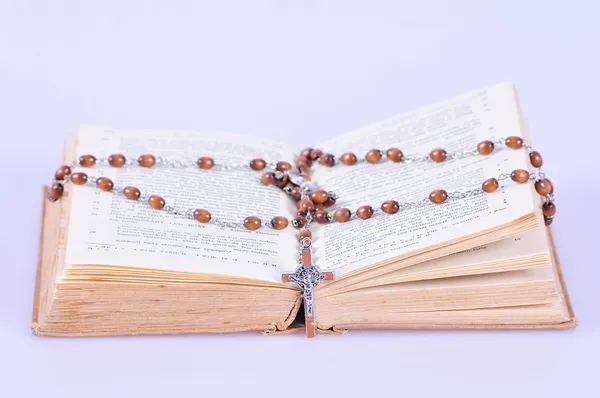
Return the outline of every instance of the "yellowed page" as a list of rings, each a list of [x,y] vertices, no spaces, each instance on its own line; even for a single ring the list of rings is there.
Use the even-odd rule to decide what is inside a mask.
[[[72,190],[72,202],[66,260],[68,264],[103,264],[222,274],[280,282],[281,272],[294,269],[295,265],[289,254],[295,252],[296,242],[292,227],[281,233],[264,227],[259,231],[248,231],[242,228],[233,230],[199,222],[152,209],[143,201],[135,202],[118,195],[102,192],[91,186],[74,186]],[[101,167],[81,170],[93,175],[106,175],[121,187],[129,185],[137,186],[143,194],[157,194],[163,197],[168,205],[181,209],[205,208],[221,220],[241,223],[245,217],[253,215],[267,221],[278,214],[292,218],[295,209],[288,196],[275,186],[265,186],[260,183],[260,173],[249,169],[221,170],[217,167],[207,171],[197,168],[181,169],[159,166],[148,169],[126,166],[120,169]],[[77,155],[89,153],[101,158],[117,152],[133,159],[144,153],[151,153],[168,159],[193,160],[201,156],[212,156],[217,164],[246,163],[255,156],[270,161],[293,160],[293,151],[286,145],[265,139],[224,133],[202,133],[187,131],[169,131],[118,129],[83,125],[78,132]]]

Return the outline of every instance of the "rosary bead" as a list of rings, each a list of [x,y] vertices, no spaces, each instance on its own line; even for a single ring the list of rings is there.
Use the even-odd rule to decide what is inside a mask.
[[[431,151],[429,157],[430,155],[430,159],[436,162],[442,162],[446,160],[447,156],[447,152],[443,149],[438,148]]]
[[[208,223],[211,219],[211,213],[208,211],[204,209],[196,209],[193,214],[194,219],[202,223]]]
[[[281,230],[285,229],[288,225],[288,220],[286,217],[280,216],[276,216],[271,220],[271,224],[274,230]]]
[[[298,229],[299,228],[303,228],[307,223],[307,221],[305,217],[300,215],[296,215],[296,216],[292,221],[293,226]]]
[[[55,179],[59,181],[61,181],[65,179],[65,177],[71,174],[71,169],[69,166],[65,165],[62,165],[55,173]]]
[[[441,189],[439,190],[435,190],[430,193],[429,197],[430,201],[437,204],[441,204],[447,200],[448,196],[446,191]]]
[[[377,149],[373,149],[368,152],[365,157],[365,160],[370,163],[377,163],[381,160],[382,156],[381,151]]]
[[[254,216],[250,216],[244,219],[244,226],[249,230],[256,230],[260,228],[261,226],[261,221],[258,217]]]
[[[138,200],[141,195],[141,193],[139,189],[135,187],[131,186],[128,186],[123,189],[123,195],[128,199],[134,200]]]
[[[323,203],[324,207],[329,207],[333,206],[336,202],[336,199],[330,196],[329,195],[327,200],[324,204]]]
[[[315,207],[314,208],[314,203],[309,199],[303,199],[298,202],[297,207],[298,212],[305,214],[314,211]]]
[[[323,154],[322,150],[317,149],[313,149],[310,154],[310,156],[309,158],[314,161],[319,159]]]
[[[328,198],[327,192],[323,190],[318,190],[316,191],[315,191],[310,194],[310,198],[314,203],[318,204],[322,204],[326,202]]]
[[[88,182],[88,178],[87,174],[81,172],[77,172],[72,174],[70,179],[72,183],[74,183],[76,185],[82,185]]]
[[[295,164],[299,172],[300,171],[301,173],[308,174],[310,171],[310,166],[304,161],[299,161],[297,160]]]
[[[301,191],[300,187],[296,186],[295,185],[292,189],[291,196],[297,201],[299,201],[301,198]]]
[[[485,180],[482,185],[482,190],[488,193],[490,193],[496,191],[499,187],[499,183],[497,179],[495,178],[490,178],[486,180]]]
[[[329,222],[328,218],[328,214],[326,211],[322,210],[318,210],[314,212],[313,218],[317,223],[321,224],[325,224]]]
[[[523,145],[523,141],[521,137],[515,136],[510,136],[505,139],[505,143],[507,147],[514,149],[520,149]]]
[[[530,161],[532,165],[533,166],[537,168],[541,167],[543,164],[543,159],[540,153],[536,151],[532,151],[529,156],[530,156]]]
[[[275,178],[275,180],[274,184],[279,187],[282,188],[286,186],[289,182],[289,178],[288,175],[284,175],[279,179]]]
[[[126,159],[124,155],[120,154],[113,154],[108,157],[108,161],[111,166],[119,168],[126,164]]]
[[[542,196],[545,196],[553,192],[553,186],[549,179],[540,179],[535,182],[534,186],[537,193]]]
[[[341,223],[346,222],[350,219],[351,215],[351,213],[349,209],[345,208],[336,209],[333,215],[334,220]]]
[[[60,183],[54,183],[48,190],[47,197],[49,200],[53,202],[59,199],[63,196],[64,190],[64,186]]]
[[[292,166],[289,162],[285,161],[280,161],[278,162],[277,163],[277,170],[282,172],[287,171],[292,169]]]
[[[197,162],[200,169],[211,169],[214,165],[214,159],[210,157],[200,157]]]
[[[312,235],[311,231],[307,229],[304,229],[300,231],[298,235],[298,241],[302,241],[305,237],[306,238],[312,239]]]
[[[544,221],[546,226],[552,225],[551,224],[553,221],[553,217],[544,217]]]
[[[320,210],[324,210],[324,206],[323,204],[319,204],[315,203],[315,211]]]
[[[357,158],[355,154],[350,152],[348,152],[341,155],[340,160],[343,164],[348,165],[348,166],[353,165],[357,163]]]
[[[164,199],[160,196],[156,195],[153,195],[149,197],[148,202],[151,207],[158,210],[163,209],[165,205],[166,204]]]
[[[313,148],[305,148],[300,152],[300,156],[301,156],[307,159],[310,159]]]
[[[265,185],[269,185],[274,183],[275,181],[274,173],[272,172],[266,172],[262,174],[261,179],[261,183]]]
[[[94,166],[96,162],[96,158],[92,155],[84,155],[79,157],[79,164],[84,167],[92,167]]]
[[[141,155],[138,159],[138,164],[143,167],[150,167],[154,166],[156,162],[156,158],[153,155],[149,154],[143,154],[145,155]]]
[[[362,219],[366,219],[370,218],[373,214],[373,209],[370,205],[366,205],[358,208],[356,212],[357,217],[361,218]]]
[[[251,169],[259,171],[264,169],[266,167],[266,163],[263,159],[257,158],[250,161],[249,165]]]
[[[98,188],[104,191],[110,191],[113,189],[114,185],[112,180],[106,177],[100,177],[96,180],[96,184]]]
[[[321,156],[319,161],[321,165],[329,167],[331,167],[335,165],[335,159],[334,155],[330,154],[326,154]]]
[[[511,174],[511,179],[516,182],[519,183],[524,183],[528,181],[529,179],[529,172],[525,170],[521,169],[515,169]]]
[[[403,153],[397,148],[391,148],[386,151],[386,155],[388,159],[394,162],[399,162],[401,161],[403,157]]]
[[[494,143],[491,141],[488,140],[480,142],[477,146],[477,150],[480,154],[485,155],[491,154],[493,152],[494,148]]]
[[[389,214],[394,214],[398,212],[399,210],[399,204],[397,201],[393,200],[389,200],[384,202],[381,206],[381,210],[386,213]]]
[[[544,203],[544,205],[542,207],[542,212],[544,216],[549,217],[553,217],[556,213],[556,206],[553,204],[555,203]]]

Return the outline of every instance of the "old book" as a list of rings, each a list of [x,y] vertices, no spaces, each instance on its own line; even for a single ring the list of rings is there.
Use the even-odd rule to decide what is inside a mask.
[[[31,331],[40,335],[111,335],[259,331],[269,334],[286,333],[302,329],[302,290],[282,282],[281,275],[295,271],[299,247],[293,227],[281,232],[232,230],[179,217],[88,187],[68,186],[64,198],[53,203],[43,200],[41,238]],[[576,326],[549,229],[543,223],[540,198],[530,184],[505,184],[496,193],[453,200],[443,204],[402,210],[393,216],[376,216],[366,221],[320,225],[313,229],[314,259],[321,269],[334,272],[335,280],[321,283],[315,291],[316,321],[319,331],[339,332],[359,328],[562,328]],[[424,153],[441,144],[451,152],[492,137],[520,136],[531,143],[513,85],[501,84],[471,92],[340,135],[315,146],[339,154],[348,151],[362,153],[374,148],[400,147],[408,153]],[[415,202],[435,188],[463,191],[481,186],[482,180],[518,169],[531,169],[527,151],[502,149],[492,155],[455,159],[441,164],[384,162],[375,166],[362,163],[351,167],[315,168],[311,179],[340,196],[335,208],[380,203],[390,198]],[[226,220],[240,220],[251,214],[294,217],[295,204],[279,190],[259,184],[260,175],[250,170],[184,170],[158,167],[153,169],[126,168],[100,169],[95,173],[109,176],[118,185],[137,185],[143,192],[157,193],[180,208],[211,208],[214,216]],[[64,159],[66,163],[87,152],[102,156],[120,152],[132,157],[146,152],[189,160],[205,154],[224,161],[242,163],[254,158],[294,161],[294,150],[284,143],[235,134],[141,130],[83,126],[65,142]]]

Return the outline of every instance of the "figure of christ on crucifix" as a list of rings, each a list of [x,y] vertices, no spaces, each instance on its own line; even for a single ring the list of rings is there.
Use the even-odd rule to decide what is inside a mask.
[[[333,280],[333,272],[321,272],[317,266],[312,264],[311,239],[306,237],[301,241],[300,260],[300,264],[294,273],[286,274],[281,275],[284,282],[293,282],[303,289],[305,317],[306,331],[307,337],[311,338],[315,337],[316,333],[315,311],[314,304],[314,288],[323,280]]]

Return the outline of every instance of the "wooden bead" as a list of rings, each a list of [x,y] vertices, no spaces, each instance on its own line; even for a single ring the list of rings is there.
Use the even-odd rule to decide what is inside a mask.
[[[55,183],[50,186],[48,190],[47,195],[48,200],[52,201],[53,202],[59,199],[63,196],[64,190],[64,186],[60,183]]]
[[[315,203],[315,211],[320,210],[324,210],[324,206],[323,204],[319,204]]]
[[[530,161],[532,165],[533,166],[537,168],[541,167],[543,164],[543,159],[540,153],[536,151],[532,151],[529,156],[530,156]]]
[[[340,160],[343,164],[348,165],[348,166],[353,165],[357,163],[357,158],[355,154],[350,152],[348,152],[341,155]]]
[[[88,182],[88,177],[86,173],[78,172],[72,174],[70,178],[71,182],[75,184],[76,185],[82,185]]]
[[[314,203],[309,199],[303,199],[298,202],[297,207],[298,211],[303,214],[306,214],[315,210]]]
[[[113,154],[109,156],[108,161],[111,166],[119,168],[126,164],[126,159],[124,155],[120,154]]]
[[[328,198],[327,192],[323,190],[318,190],[316,191],[315,191],[310,194],[310,198],[313,202],[318,204],[322,204],[326,202]]]
[[[197,162],[200,169],[209,169],[213,167],[214,165],[214,159],[210,157],[200,157]]]
[[[490,193],[496,191],[499,187],[499,183],[497,179],[495,178],[490,178],[486,180],[485,180],[482,185],[482,190],[488,193]]]
[[[208,210],[202,209],[196,209],[193,214],[194,219],[202,223],[208,223],[211,219],[211,214]]]
[[[350,219],[351,215],[351,213],[349,209],[345,208],[336,209],[333,215],[334,220],[338,222],[346,222]]]
[[[287,171],[292,169],[292,165],[289,162],[285,161],[278,161],[277,164],[276,169],[279,171],[283,171],[281,172]]]
[[[321,224],[325,224],[329,222],[328,215],[328,214],[326,211],[322,210],[318,210],[314,212],[313,218],[317,223]]]
[[[511,179],[516,182],[519,183],[524,183],[528,181],[529,179],[529,172],[525,170],[521,169],[515,169],[511,174]]]
[[[333,206],[336,202],[336,199],[330,196],[329,196],[327,200],[323,205],[325,206],[323,207],[329,207]]]
[[[163,209],[165,205],[166,204],[164,199],[160,196],[156,195],[153,195],[149,197],[148,202],[151,207],[158,210]]]
[[[271,220],[271,224],[274,230],[280,230],[285,229],[288,225],[288,220],[286,217],[280,216],[276,216]]]
[[[494,149],[494,143],[491,141],[487,140],[479,143],[478,143],[477,147],[477,151],[481,154],[483,155],[487,155],[492,153]]]
[[[249,216],[244,219],[244,226],[249,230],[256,230],[260,228],[261,226],[261,221],[258,217],[254,216]]]
[[[259,171],[264,169],[266,167],[266,163],[263,159],[257,158],[250,161],[249,165],[251,169]]]
[[[552,193],[553,191],[553,186],[549,179],[540,179],[535,182],[534,186],[537,193],[542,196],[545,196]]]
[[[141,155],[138,159],[138,164],[143,167],[150,167],[154,166],[156,162],[156,158],[153,155],[149,154],[143,154],[145,155]]]
[[[140,190],[137,188],[132,186],[128,186],[123,189],[123,195],[128,199],[133,200],[137,200],[140,198],[141,194]]]
[[[547,226],[551,225],[553,221],[553,217],[544,217],[544,221],[546,226]]]
[[[84,167],[92,167],[94,166],[96,162],[96,158],[92,155],[84,155],[79,157],[79,164]]]
[[[71,174],[71,168],[65,164],[55,171],[55,179],[59,181],[61,181],[65,179],[65,177]]]
[[[435,190],[430,193],[429,197],[430,201],[437,204],[441,204],[447,200],[448,196],[446,191],[441,189],[439,190]]]
[[[356,212],[357,217],[361,218],[362,219],[366,219],[370,218],[373,214],[373,209],[370,205],[366,205],[358,208]]]
[[[311,231],[307,229],[304,229],[300,231],[298,235],[298,241],[302,241],[302,239],[307,238],[312,239],[312,235]]]
[[[311,153],[309,158],[314,161],[319,159],[323,154],[323,153],[321,150],[317,149],[313,149],[311,152]]]
[[[381,160],[382,156],[381,151],[377,149],[373,149],[368,152],[365,156],[365,160],[370,163],[377,163]]]
[[[335,165],[335,159],[334,155],[330,154],[324,154],[326,155],[322,155],[319,160],[319,163],[324,166],[331,167]]]
[[[384,202],[381,206],[381,210],[386,213],[389,214],[394,214],[398,212],[399,210],[399,204],[397,201],[393,200],[389,200]]]
[[[310,168],[307,164],[303,163],[299,163],[301,164],[296,164],[296,166],[299,172],[306,174],[307,174],[310,172]]]
[[[438,148],[431,151],[429,157],[430,155],[430,159],[436,162],[441,162],[445,161],[447,157],[447,153],[444,149]]]
[[[267,173],[263,173],[261,177],[261,183],[265,185],[269,185],[274,183],[275,181],[274,173],[272,172],[265,172]]]
[[[507,147],[514,149],[520,149],[523,145],[523,141],[521,137],[515,136],[510,136],[505,139],[505,143]]]
[[[282,188],[286,186],[289,182],[289,179],[288,175],[283,174],[279,179],[275,178],[275,180],[274,184],[279,187]]]
[[[293,186],[292,190],[290,195],[297,201],[299,201],[301,198],[301,188],[297,186]]]
[[[544,205],[542,207],[542,212],[544,216],[549,217],[553,217],[556,213],[556,206],[553,204],[555,203],[544,203]]]
[[[310,159],[313,148],[305,148],[300,152],[300,156],[301,156],[307,159]]]
[[[99,177],[96,181],[96,186],[100,189],[104,191],[110,191],[113,189],[114,185],[113,181],[110,179],[106,177]]]
[[[391,148],[386,151],[386,155],[388,159],[394,162],[399,162],[401,161],[403,157],[403,153],[397,148]]]
[[[292,221],[293,226],[298,229],[301,228],[303,228],[307,223],[307,221],[305,217],[301,215],[296,215]]]

